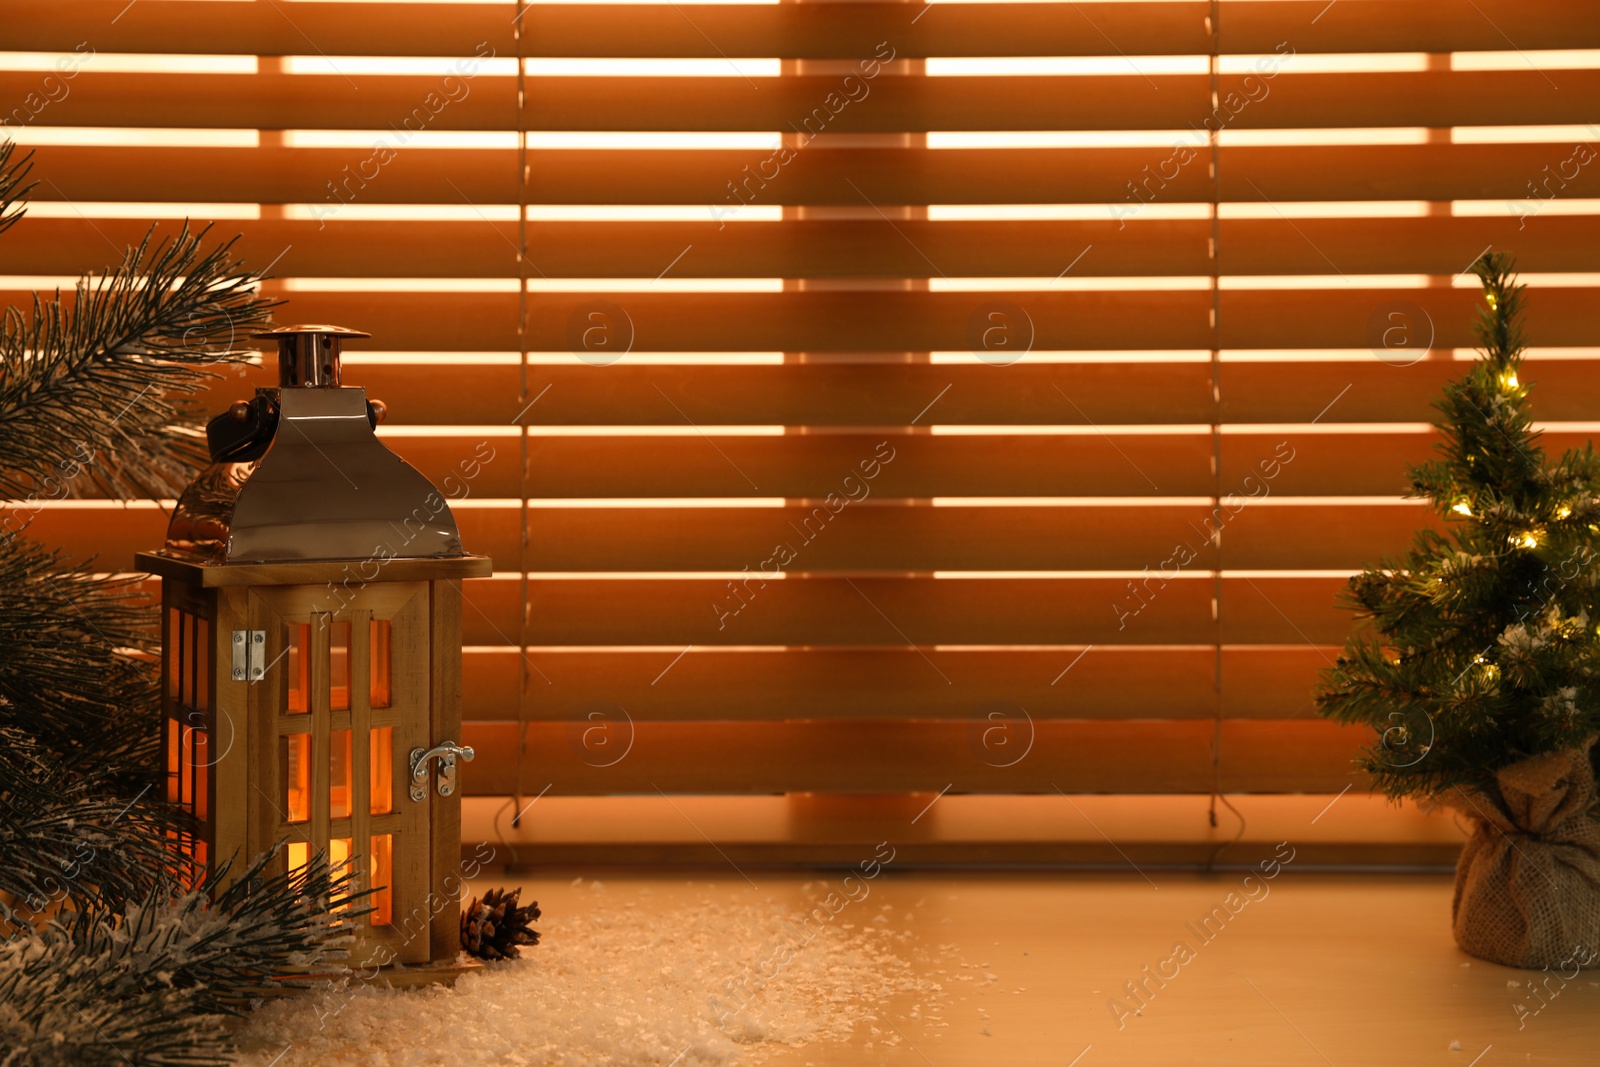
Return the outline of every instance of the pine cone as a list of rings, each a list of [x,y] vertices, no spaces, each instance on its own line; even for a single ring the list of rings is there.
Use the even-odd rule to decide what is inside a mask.
[[[515,959],[520,957],[519,945],[537,945],[540,933],[530,925],[539,918],[541,913],[536,901],[525,907],[518,907],[520,889],[506,890],[491,889],[481,899],[476,897],[461,912],[461,947],[472,956],[487,960]]]

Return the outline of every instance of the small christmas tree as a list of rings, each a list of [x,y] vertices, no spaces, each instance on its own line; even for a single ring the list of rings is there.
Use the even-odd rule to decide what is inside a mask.
[[[1600,727],[1600,602],[1600,459],[1588,445],[1549,464],[1531,423],[1528,385],[1520,381],[1523,293],[1506,255],[1491,253],[1473,265],[1485,297],[1476,328],[1484,353],[1466,375],[1447,385],[1440,401],[1438,459],[1410,468],[1410,496],[1428,499],[1444,529],[1423,529],[1405,558],[1369,567],[1350,581],[1345,595],[1368,623],[1352,637],[1335,667],[1323,673],[1319,712],[1342,722],[1371,724],[1380,736],[1360,761],[1387,796],[1435,797],[1452,790],[1491,791],[1499,771],[1533,756],[1581,748]]]

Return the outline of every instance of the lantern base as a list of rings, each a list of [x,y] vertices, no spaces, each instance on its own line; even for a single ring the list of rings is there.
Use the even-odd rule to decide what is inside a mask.
[[[374,985],[387,985],[396,989],[413,988],[438,984],[452,987],[461,975],[481,971],[484,966],[482,961],[463,955],[453,960],[434,961],[429,963],[397,966],[384,966],[371,973],[356,971],[351,976],[354,980]]]

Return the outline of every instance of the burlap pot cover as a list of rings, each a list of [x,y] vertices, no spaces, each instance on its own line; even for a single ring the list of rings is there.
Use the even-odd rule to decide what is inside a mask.
[[[1456,790],[1441,799],[1469,817],[1473,828],[1458,861],[1452,910],[1454,936],[1461,949],[1482,959],[1521,968],[1600,966],[1600,823],[1588,814],[1596,796],[1596,783],[1587,752],[1594,739],[1581,748],[1532,757],[1498,771],[1496,789],[1486,792]]]

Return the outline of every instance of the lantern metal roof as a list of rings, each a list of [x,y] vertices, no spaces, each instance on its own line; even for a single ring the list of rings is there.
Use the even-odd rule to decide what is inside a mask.
[[[340,351],[343,340],[371,335],[335,326],[297,324],[254,336],[278,342],[279,384],[276,389],[258,389],[254,400],[238,402],[207,426],[212,462],[182,494],[169,524],[164,555],[194,562],[217,564],[455,558],[464,556],[457,524],[442,494],[418,471],[385,446],[374,432],[383,405],[368,402],[364,388],[341,385]]]

